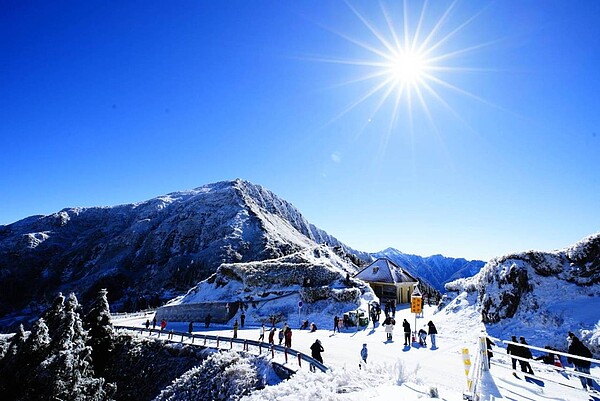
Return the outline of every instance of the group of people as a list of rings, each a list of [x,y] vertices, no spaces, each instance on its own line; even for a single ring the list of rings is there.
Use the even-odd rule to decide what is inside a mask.
[[[507,354],[517,357],[518,358],[511,358],[512,365],[512,369],[516,371],[516,364],[518,360],[522,372],[529,374],[534,375],[533,370],[528,360],[533,358],[530,348],[522,345],[528,345],[528,344],[523,336],[520,337],[518,342],[516,336],[511,336],[511,342],[507,346],[506,350]]]
[[[521,371],[526,374],[534,375],[534,372],[529,362],[530,359],[541,361],[546,364],[550,364],[562,367],[562,363],[554,348],[546,346],[547,353],[534,358],[526,340],[523,336],[519,336],[519,340],[513,335],[506,348],[506,354],[511,355],[512,369],[516,371],[516,363],[519,362]],[[573,365],[575,371],[582,373],[586,375],[590,375],[591,360],[577,358],[576,356],[589,359],[593,358],[593,354],[581,341],[574,333],[569,331],[567,336],[568,348],[568,352],[567,362]],[[579,376],[582,385],[585,390],[594,389],[593,379],[585,376]],[[488,337],[486,337],[488,360],[488,366],[490,359],[493,355],[491,346],[496,344]],[[512,375],[517,375],[514,371]]]
[[[427,330],[421,328],[418,332],[418,341],[421,346],[426,347],[427,345],[427,336],[431,337],[432,349],[437,349],[436,341],[437,329],[435,325],[431,320],[426,324]],[[388,315],[383,323],[387,341],[393,341],[393,332],[396,321],[392,316]],[[410,346],[412,331],[410,323],[405,318],[402,323],[404,338],[404,346]]]

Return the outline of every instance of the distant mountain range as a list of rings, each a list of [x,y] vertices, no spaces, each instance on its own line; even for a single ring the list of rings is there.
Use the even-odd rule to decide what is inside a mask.
[[[260,186],[239,179],[206,185],[192,190],[173,193],[138,203],[108,207],[68,208],[47,216],[32,216],[0,228],[0,280],[5,284],[0,294],[0,328],[10,326],[19,320],[26,321],[48,305],[58,292],[76,291],[81,302],[85,305],[94,298],[99,288],[107,288],[110,304],[118,310],[132,310],[157,305],[187,290],[216,271],[222,263],[248,262],[275,259],[320,244],[326,244],[340,256],[356,264],[365,264],[373,259],[373,255],[350,248],[331,235],[309,223],[293,205]],[[438,288],[452,277],[473,274],[483,262],[471,262],[438,256],[423,258],[388,249],[382,253]]]
[[[385,257],[391,260],[398,265],[408,270],[411,274],[424,280],[440,292],[444,292],[444,285],[459,278],[468,277],[472,276],[481,270],[486,262],[477,260],[470,261],[463,258],[451,258],[440,255],[436,255],[425,257],[403,253],[393,248],[388,248],[383,251],[371,254],[376,258],[381,257]]]

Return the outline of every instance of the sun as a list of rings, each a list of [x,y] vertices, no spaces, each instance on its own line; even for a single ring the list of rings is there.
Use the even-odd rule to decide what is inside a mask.
[[[399,50],[399,52],[393,55],[393,59],[390,64],[388,74],[392,77],[396,85],[418,85],[425,77],[425,73],[427,69],[427,60],[420,54],[415,52]]]
[[[368,104],[372,109],[369,116],[364,120],[371,122],[383,109],[391,111],[386,137],[389,137],[399,121],[408,121],[411,125],[418,108],[434,130],[438,131],[431,110],[435,103],[447,109],[451,114],[460,118],[447,97],[451,92],[487,103],[482,99],[467,90],[452,83],[448,77],[458,74],[485,71],[484,69],[461,65],[460,60],[462,56],[489,45],[494,42],[474,44],[466,47],[458,47],[452,42],[474,20],[478,17],[481,11],[455,26],[451,26],[448,22],[457,2],[452,2],[436,20],[427,15],[427,1],[425,1],[415,22],[410,21],[408,6],[409,1],[404,1],[400,12],[392,13],[381,2],[379,24],[375,24],[350,3],[346,2],[347,6],[367,30],[368,36],[358,37],[327,28],[325,28],[364,51],[366,57],[362,59],[320,58],[316,61],[342,64],[346,66],[355,66],[367,71],[362,76],[343,83],[337,86],[350,85],[360,83],[372,83],[368,89],[329,122],[331,123],[363,104]],[[406,113],[407,119],[398,117],[402,112]]]

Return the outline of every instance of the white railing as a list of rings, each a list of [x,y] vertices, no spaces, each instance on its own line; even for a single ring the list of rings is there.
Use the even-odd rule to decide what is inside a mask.
[[[467,379],[467,387],[463,394],[463,399],[473,401],[477,401],[481,399],[481,395],[479,392],[481,385],[481,373],[489,368],[488,363],[486,336],[481,336],[478,342],[477,351],[475,358],[475,362],[472,366]],[[569,376],[589,378],[598,382],[600,378],[595,376],[564,367],[560,360],[561,366],[551,365],[533,359],[507,354],[505,348],[493,349],[494,356],[501,355],[509,360],[514,359],[520,361],[526,361],[534,366],[546,368],[547,370],[550,366],[552,370],[563,373]],[[567,358],[583,360],[593,363],[600,364],[600,360],[592,358],[588,358],[559,351],[511,341],[489,337],[497,344],[501,343],[514,345],[531,349],[532,350],[541,351],[547,354],[551,354],[563,356]],[[538,379],[543,378],[544,381],[548,381],[559,385],[573,387],[547,376],[537,376],[523,372],[519,372],[519,374],[529,378]],[[491,363],[498,366],[503,365],[491,359]]]
[[[155,308],[151,309],[147,309],[141,311],[133,312],[111,313],[111,318],[124,319],[126,318],[141,317],[155,314],[156,310]]]

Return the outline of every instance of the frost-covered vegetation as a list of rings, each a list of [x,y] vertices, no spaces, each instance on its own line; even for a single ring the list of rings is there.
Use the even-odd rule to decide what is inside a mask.
[[[83,319],[81,308],[74,293],[66,297],[59,293],[51,307],[34,324],[31,331],[27,332],[21,327],[14,336],[0,336],[0,392],[2,400],[33,400],[92,401],[125,400],[130,401],[196,399],[235,399],[264,385],[264,376],[275,377],[268,362],[261,358],[232,352],[220,353],[189,345],[166,343],[159,340],[116,333],[113,327],[105,291],[101,290],[90,312]],[[190,391],[210,396],[188,397]]]
[[[193,368],[177,379],[158,396],[154,401],[178,401],[201,400],[212,400],[216,401],[237,400],[249,393],[254,389],[263,387],[263,375],[259,374],[266,369],[267,361],[265,360],[234,352],[225,352],[221,353],[215,353],[205,360],[203,364]]]
[[[518,321],[520,325],[528,329],[539,327],[541,332],[553,329],[566,328],[575,332],[583,339],[588,341],[593,352],[600,352],[600,341],[595,330],[577,329],[589,326],[581,317],[579,311],[589,307],[590,300],[600,296],[600,234],[595,234],[584,239],[570,247],[550,252],[530,251],[506,255],[493,259],[474,277],[459,280],[446,284],[445,289],[457,294],[463,291],[470,293],[477,293],[483,322],[487,324],[501,324],[505,321]],[[564,346],[564,333],[559,333],[556,338],[546,339],[548,345],[559,348]]]

